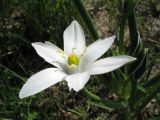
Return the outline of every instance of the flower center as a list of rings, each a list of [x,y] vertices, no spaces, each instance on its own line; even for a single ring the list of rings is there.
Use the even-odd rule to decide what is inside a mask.
[[[73,54],[71,54],[68,58],[68,64],[70,65],[75,64],[73,65],[78,65],[79,63],[79,59],[77,55]]]

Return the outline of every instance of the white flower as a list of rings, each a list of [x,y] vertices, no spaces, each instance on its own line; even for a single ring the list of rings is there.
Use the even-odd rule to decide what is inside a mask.
[[[57,67],[58,68],[48,68],[41,71],[31,76],[26,82],[23,86],[19,94],[19,96],[21,99],[35,94],[59,82],[63,80],[66,80],[68,84],[70,90],[72,89],[76,91],[77,92],[81,90],[85,85],[88,81],[91,75],[101,74],[112,71],[122,66],[127,63],[136,59],[130,56],[123,55],[119,56],[109,57],[98,60],[97,59],[101,57],[111,46],[114,41],[115,37],[115,36],[110,37],[103,40],[100,39],[96,41],[87,47],[86,46],[85,36],[83,31],[81,27],[77,21],[73,21],[64,32],[64,51],[60,49],[60,48],[49,42],[45,42],[45,43],[38,42],[32,43],[32,45],[35,49],[39,56],[40,56],[47,62]]]

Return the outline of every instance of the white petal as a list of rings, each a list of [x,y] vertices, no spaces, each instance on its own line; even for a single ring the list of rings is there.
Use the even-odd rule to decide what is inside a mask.
[[[67,64],[65,63],[63,63],[55,61],[56,62],[52,62],[51,64],[60,69],[64,71],[68,68]]]
[[[68,82],[69,89],[71,90],[72,89],[76,91],[77,92],[81,90],[85,85],[88,81],[90,77],[90,75],[86,72],[82,72],[84,73],[80,73],[69,75],[70,76],[66,77],[66,81]]]
[[[79,69],[77,65],[71,64],[73,65],[68,65],[67,70],[66,68],[66,73],[70,74],[68,75],[74,74],[79,72]]]
[[[52,47],[53,46],[58,47],[56,46],[50,42],[49,41],[45,41],[45,42],[46,45],[50,45]]]
[[[122,56],[109,57],[102,59],[99,60],[89,65],[86,69],[90,74],[90,75],[101,74],[112,71],[120,67],[129,62],[136,60],[136,58],[129,56],[122,55]]]
[[[64,50],[65,54],[69,55],[73,53],[71,52],[75,52],[75,55],[76,53],[79,57],[84,51],[86,46],[85,36],[83,30],[80,25],[77,21],[73,21],[66,29],[64,32],[63,36],[64,42]]]
[[[35,94],[42,91],[43,90],[63,80],[67,75],[62,71],[56,68],[49,68],[45,69],[31,76],[26,82],[23,86],[21,90],[20,89],[19,98],[21,98],[21,99]]]
[[[64,60],[65,55],[64,55],[62,50],[60,48],[49,42],[42,43],[40,42],[34,42],[36,43],[32,43],[32,45],[35,49],[39,56],[40,56],[46,61],[49,63],[53,64],[54,66],[53,62],[60,62],[61,64],[65,64],[65,58]]]
[[[111,46],[113,44],[115,37],[116,36],[111,36],[113,37],[104,38],[106,39],[102,40],[101,39],[96,41],[89,46],[87,48],[83,58],[80,64],[81,64],[82,67],[85,67],[86,63],[88,64],[93,62],[103,55]]]

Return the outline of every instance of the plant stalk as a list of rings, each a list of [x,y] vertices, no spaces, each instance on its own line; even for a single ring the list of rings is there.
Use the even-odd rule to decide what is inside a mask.
[[[123,52],[124,50],[124,33],[126,21],[126,17],[122,12],[121,19],[120,27],[119,34],[119,48],[120,52]]]
[[[128,105],[125,110],[125,117],[124,115],[125,119],[126,120],[133,120],[131,118],[131,114],[130,107]]]
[[[137,25],[136,20],[135,11],[133,10],[128,17],[128,22],[130,35],[130,39],[131,43],[130,42],[130,47],[132,51],[133,52],[137,45],[138,41],[138,36]],[[133,78],[131,81],[131,94],[129,100],[130,111],[132,111],[134,107],[134,104],[137,87],[137,80]]]
[[[131,39],[130,44],[131,50],[134,51],[137,45],[138,41],[138,35],[137,26],[135,13],[134,9],[128,17],[128,21],[130,36],[130,41]]]

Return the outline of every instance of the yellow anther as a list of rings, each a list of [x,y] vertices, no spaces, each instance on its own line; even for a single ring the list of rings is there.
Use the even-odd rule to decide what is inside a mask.
[[[79,58],[76,56],[78,55],[72,54],[68,57],[68,64],[70,65],[75,64],[73,65],[78,65],[79,63]]]

